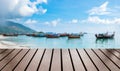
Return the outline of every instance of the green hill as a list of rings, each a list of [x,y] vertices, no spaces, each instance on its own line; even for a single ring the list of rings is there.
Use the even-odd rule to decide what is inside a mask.
[[[5,22],[0,22],[0,32],[1,34],[6,33],[16,33],[20,34],[31,33],[35,32],[35,31],[21,24],[9,21],[3,21]]]

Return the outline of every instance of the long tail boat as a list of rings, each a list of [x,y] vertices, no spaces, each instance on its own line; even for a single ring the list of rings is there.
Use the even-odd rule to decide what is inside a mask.
[[[3,36],[18,36],[18,34],[3,34]]]
[[[61,36],[57,34],[47,34],[46,37],[49,38],[59,38]]]
[[[105,39],[114,38],[115,33],[111,34],[106,33],[104,34],[95,34],[96,38],[99,39]]]
[[[67,37],[70,38],[80,38],[80,35],[78,34],[71,34]]]
[[[70,35],[67,33],[62,33],[61,32],[60,37],[66,37]]]

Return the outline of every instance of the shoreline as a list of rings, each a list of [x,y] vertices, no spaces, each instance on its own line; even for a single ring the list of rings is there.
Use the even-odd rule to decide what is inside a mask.
[[[7,49],[20,48],[24,49],[29,48],[29,47],[18,45],[13,42],[8,41],[4,41],[1,39],[5,39],[9,37],[5,37],[1,35],[0,36],[0,49],[6,49],[7,47]]]
[[[4,41],[0,41],[0,49],[6,49],[7,47],[7,49],[20,48],[25,49],[30,47],[22,46],[18,45],[12,42]]]

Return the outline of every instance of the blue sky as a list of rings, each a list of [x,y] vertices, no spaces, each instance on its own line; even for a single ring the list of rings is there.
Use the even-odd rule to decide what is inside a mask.
[[[1,8],[3,12],[0,13],[8,18],[6,19],[18,22],[33,29],[38,31],[51,32],[89,32],[93,33],[100,32],[108,32],[106,31],[112,32],[114,31],[119,32],[120,22],[120,13],[119,15],[120,7],[120,0],[11,0],[14,2],[11,2],[10,0],[6,0],[0,2],[1,3],[7,4],[6,8],[4,8],[6,10],[4,10]],[[7,13],[4,13],[4,11],[7,11]],[[8,14],[10,14],[10,17],[8,17]],[[4,5],[2,4],[1,4],[3,8]],[[8,2],[6,3],[5,1],[10,1]],[[7,7],[8,5],[8,9]]]

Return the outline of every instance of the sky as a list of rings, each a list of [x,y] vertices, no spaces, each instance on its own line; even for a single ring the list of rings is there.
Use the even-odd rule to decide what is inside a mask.
[[[1,20],[12,21],[20,23],[37,31],[50,32],[88,32],[92,33],[107,32],[111,32],[115,31],[116,32],[120,32],[119,30],[120,28],[120,12],[119,14],[120,8],[120,0],[0,0],[0,18]]]

